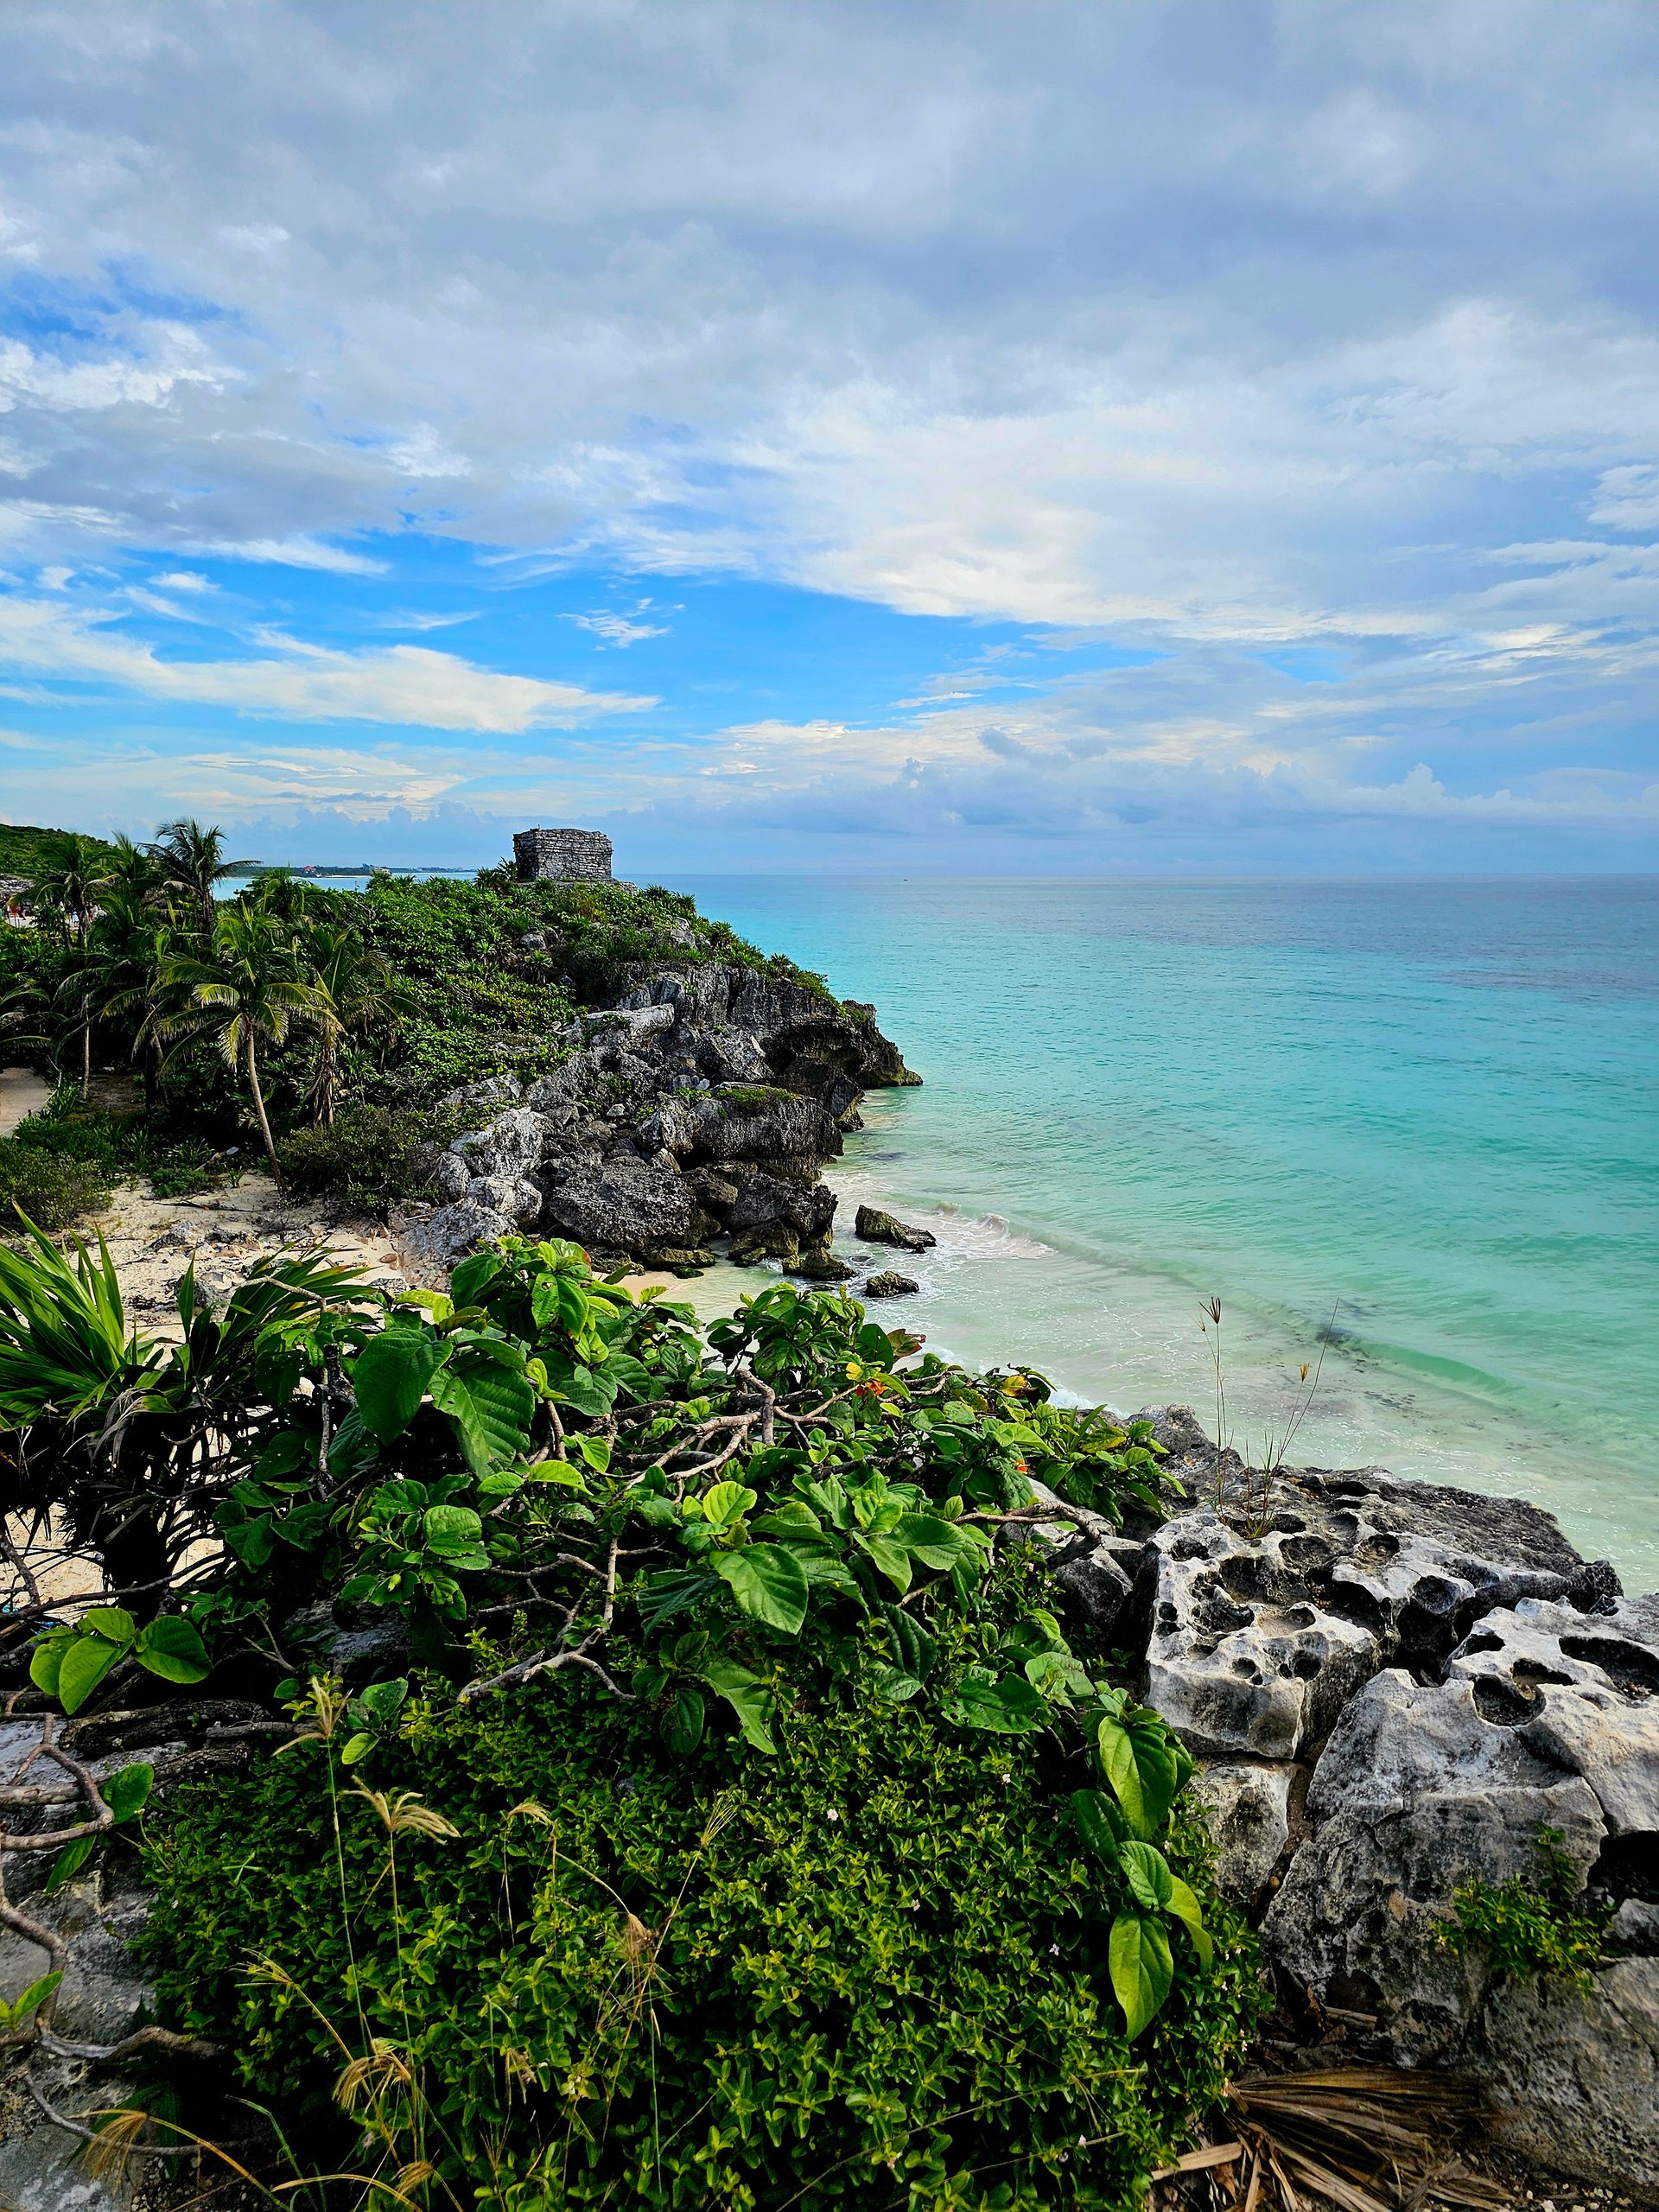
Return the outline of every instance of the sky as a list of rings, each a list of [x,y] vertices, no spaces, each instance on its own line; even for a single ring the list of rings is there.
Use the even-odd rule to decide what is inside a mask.
[[[1643,872],[1659,865],[1659,10],[1643,0],[11,0],[0,13],[0,818],[144,834],[181,810],[220,823],[247,857],[480,865],[532,821],[608,828],[621,870],[1153,874]]]

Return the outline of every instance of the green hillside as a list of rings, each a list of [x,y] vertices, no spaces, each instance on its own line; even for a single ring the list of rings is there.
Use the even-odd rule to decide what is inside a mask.
[[[0,875],[30,876],[53,865],[58,846],[65,836],[73,833],[56,829],[11,824],[0,821]],[[113,857],[114,848],[104,840],[87,836],[85,842],[99,854]]]

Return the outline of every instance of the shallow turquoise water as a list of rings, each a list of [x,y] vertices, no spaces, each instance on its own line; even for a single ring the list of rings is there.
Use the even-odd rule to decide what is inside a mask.
[[[1397,1472],[1522,1492],[1551,1507],[1585,1549],[1612,1556],[1633,1588],[1659,1586],[1659,880],[1648,880],[1328,883],[731,879],[677,883],[753,939],[823,972],[838,994],[872,1000],[926,1087],[872,1096],[839,1178],[847,1222],[859,1197],[887,1201],[940,1232],[906,1314],[938,1347],[972,1358],[1032,1359],[1066,1389],[1125,1408],[1184,1397],[1213,1421],[1214,1383],[1197,1301],[1221,1297],[1233,1440],[1252,1452],[1289,1410],[1292,1380],[1337,1306],[1337,1332],[1293,1460],[1389,1465]]]

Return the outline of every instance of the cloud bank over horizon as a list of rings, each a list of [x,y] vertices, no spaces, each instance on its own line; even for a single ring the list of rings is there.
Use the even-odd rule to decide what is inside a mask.
[[[1659,643],[1659,18],[1636,0],[1450,0],[1432,10],[1363,0],[1166,0],[1160,6],[807,0],[786,11],[735,1],[484,0],[400,14],[358,0],[187,10],[142,0],[19,0],[0,17],[0,814],[142,831],[181,808],[213,815],[270,856],[484,861],[527,819],[602,822],[631,873],[783,865],[882,869],[1645,869],[1659,864],[1659,757],[1651,706]]]

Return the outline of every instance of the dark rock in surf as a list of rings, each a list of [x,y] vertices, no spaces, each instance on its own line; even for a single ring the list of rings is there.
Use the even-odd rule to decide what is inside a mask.
[[[922,1252],[937,1245],[938,1238],[930,1231],[903,1224],[884,1210],[860,1205],[855,1217],[855,1233],[862,1242],[890,1244],[912,1252]]]

